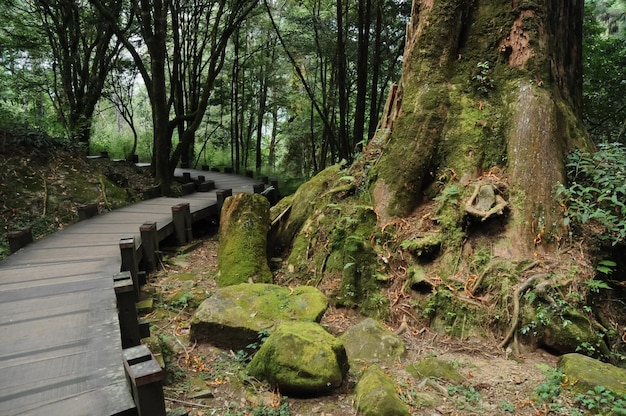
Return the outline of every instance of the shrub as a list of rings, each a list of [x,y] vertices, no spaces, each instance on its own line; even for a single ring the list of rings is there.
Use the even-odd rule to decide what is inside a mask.
[[[607,143],[599,145],[599,150],[594,153],[579,151],[572,152],[568,157],[566,167],[570,186],[558,185],[557,194],[565,209],[565,226],[571,225],[597,224],[601,227],[594,233],[596,237],[613,245],[623,243],[626,237],[626,206],[623,201],[626,201],[626,148],[621,143]]]

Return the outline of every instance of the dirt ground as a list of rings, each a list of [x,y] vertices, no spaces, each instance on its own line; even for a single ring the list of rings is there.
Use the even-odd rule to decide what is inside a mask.
[[[154,308],[143,317],[152,322],[152,334],[164,348],[163,352],[168,378],[165,388],[166,404],[171,409],[184,407],[192,416],[215,415],[356,415],[352,392],[359,369],[351,369],[347,382],[331,395],[313,398],[285,398],[277,391],[272,391],[267,384],[246,375],[245,364],[251,359],[241,351],[224,351],[189,339],[190,322],[195,309],[215,288],[214,276],[217,270],[217,236],[206,237],[187,248],[188,252],[179,252],[164,256],[161,269],[150,276],[144,291],[154,299]],[[518,356],[497,349],[498,339],[458,339],[435,333],[427,327],[409,327],[400,334],[406,345],[407,352],[401,361],[387,364],[383,368],[396,379],[398,392],[415,415],[523,415],[572,414],[568,402],[545,404],[537,401],[533,393],[538,386],[546,382],[546,370],[555,367],[558,358],[545,351],[539,350]],[[452,363],[466,379],[461,385],[453,385],[443,380],[417,380],[404,370],[405,366],[422,358],[435,356]],[[362,318],[355,311],[330,307],[321,323],[337,336]],[[435,398],[435,406],[421,408],[417,402],[424,392]]]

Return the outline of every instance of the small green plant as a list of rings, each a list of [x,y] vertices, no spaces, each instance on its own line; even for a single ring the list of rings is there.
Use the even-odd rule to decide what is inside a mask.
[[[183,294],[171,303],[171,306],[175,308],[181,309],[185,308],[189,306],[189,300],[193,298],[193,293],[189,292],[186,292]]]
[[[626,206],[623,202],[626,198],[626,147],[619,143],[604,143],[598,145],[599,150],[593,153],[576,150],[568,155],[566,166],[567,170],[569,186],[558,184],[557,195],[565,209],[564,226],[576,225],[580,226],[592,222],[600,225],[604,229],[593,234],[598,238],[613,245],[623,242],[626,238]]]
[[[505,412],[514,413],[516,409],[516,407],[506,401],[502,401],[501,403],[501,407]]]
[[[613,272],[617,265],[617,263],[611,260],[610,260],[605,259],[598,262],[598,265],[595,270],[604,275],[609,275]]]
[[[462,410],[467,408],[471,406],[476,406],[480,407],[480,403],[481,397],[480,393],[475,390],[474,387],[466,387],[462,385],[448,385],[447,388],[449,396],[452,397],[453,400],[457,409]]]
[[[433,199],[442,203],[442,205],[448,203],[453,205],[457,205],[459,201],[461,195],[461,191],[459,187],[455,185],[451,185],[443,189],[442,193],[438,196]]]
[[[598,293],[600,292],[600,289],[609,289],[610,291],[611,287],[608,284],[602,281],[593,279],[592,280],[586,281],[585,284],[589,289],[591,292]]]
[[[270,406],[257,406],[249,409],[249,410],[246,414],[252,416],[290,416],[290,412],[288,402],[283,400],[281,404],[276,407]],[[284,396],[283,399],[287,399]]]
[[[593,414],[608,415],[626,415],[626,395],[622,394],[618,394],[602,386],[596,386],[595,388],[586,392],[586,393],[575,396],[576,402],[586,410]]]
[[[477,67],[479,71],[477,74],[472,77],[472,82],[476,91],[482,94],[487,95],[490,90],[494,89],[494,80],[490,77],[491,67],[489,61],[478,62]]]
[[[562,383],[564,375],[559,369],[555,369],[543,364],[535,364],[545,375],[545,381],[535,387],[533,394],[534,398],[539,404],[546,405],[550,411],[558,411],[562,406],[557,400],[562,391]]]

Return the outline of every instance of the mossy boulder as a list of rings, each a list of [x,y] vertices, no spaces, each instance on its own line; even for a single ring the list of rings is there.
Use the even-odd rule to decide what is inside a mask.
[[[522,314],[522,328],[530,328],[522,338],[523,342],[532,346],[546,346],[555,351],[564,354],[580,351],[581,347],[591,353],[608,355],[609,351],[602,337],[598,335],[594,329],[594,324],[579,311],[569,308],[566,314],[559,315],[550,307],[542,303],[537,305],[525,305],[521,308]]]
[[[431,378],[436,378],[445,380],[454,383],[460,383],[465,380],[463,376],[459,374],[451,363],[434,357],[430,357],[406,366],[406,370],[414,377],[418,379]]]
[[[558,361],[558,368],[562,370],[565,376],[564,383],[567,386],[575,393],[584,393],[589,390],[593,390],[596,386],[602,386],[621,395],[626,394],[626,370],[577,353],[572,353],[561,356]]]
[[[227,198],[222,209],[220,222],[218,258],[218,270],[217,283],[221,286],[226,286],[249,282],[271,283],[273,279],[267,260],[267,235],[269,228],[269,210],[270,206],[267,198],[259,194],[240,193],[233,197]]]
[[[588,319],[577,310],[572,310],[562,319],[557,318],[550,321],[551,324],[544,328],[542,340],[544,344],[552,349],[561,353],[572,353],[578,351],[581,345],[586,345],[593,346],[594,350],[604,353],[609,353],[608,349],[602,338],[594,330]]]
[[[256,284],[242,284],[220,288],[209,298],[203,301],[197,310],[192,320],[191,327],[191,336],[199,341],[205,341],[217,346],[235,350],[242,349],[257,340],[259,331],[272,331],[281,323],[285,321],[302,321],[319,322],[328,307],[328,300],[325,295],[315,288],[308,286],[301,286],[290,289],[275,285],[258,283]]]
[[[322,205],[329,202],[331,195],[326,192],[335,182],[341,169],[339,165],[334,165],[324,170],[299,187],[291,200],[291,208],[287,216],[281,222],[272,244],[282,247],[288,247],[292,245],[294,239],[303,227],[308,218]],[[280,208],[275,208],[276,216],[287,209],[286,204],[290,201],[286,201],[280,204]]]
[[[307,396],[325,393],[341,385],[348,371],[349,367],[345,349],[342,343],[317,323],[311,322],[288,322],[281,325],[267,339],[247,367],[248,373],[255,377],[269,381],[272,385],[276,386],[284,393],[300,396]]]
[[[395,383],[390,377],[386,375],[380,367],[376,366],[370,366],[364,373],[355,388],[355,394],[356,396],[355,405],[360,415],[367,416],[409,416],[410,412],[407,406],[398,395]]]
[[[371,318],[367,318],[347,330],[340,338],[345,347],[349,359],[352,364],[355,361],[381,361],[394,360],[399,358],[405,353],[405,345],[401,338],[383,326],[382,324]]]

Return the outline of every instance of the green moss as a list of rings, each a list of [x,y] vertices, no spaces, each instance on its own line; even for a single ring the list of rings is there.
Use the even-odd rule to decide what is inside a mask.
[[[446,287],[439,287],[420,304],[420,309],[424,315],[431,318],[431,326],[438,330],[459,338],[463,338],[474,335],[481,336],[484,332],[484,326],[486,322],[486,311],[481,308],[462,299],[460,299]]]
[[[405,368],[412,376],[419,379],[430,378],[443,379],[455,383],[461,383],[466,379],[456,370],[452,364],[446,361],[432,357],[430,358],[426,358],[412,364],[407,365]]]
[[[390,377],[386,375],[380,367],[376,366],[371,366],[365,372],[355,388],[355,393],[356,397],[355,404],[359,411],[363,416],[377,416],[381,415],[392,416],[409,416],[410,413],[408,408],[398,395],[395,383]]]
[[[186,272],[184,273],[180,273],[173,276],[173,278],[179,281],[194,281],[196,277],[195,274],[194,274],[190,272]]]
[[[575,393],[583,394],[599,386],[602,386],[614,392],[622,395],[626,394],[626,385],[623,380],[626,380],[626,370],[579,354],[565,354],[560,357],[558,363],[558,367],[563,370],[564,376],[564,384]]]
[[[272,384],[280,387],[281,392],[304,394],[318,393],[328,391],[341,385],[349,367],[345,350],[342,343],[325,330],[321,325],[307,322],[290,322],[282,325],[266,340],[247,367],[247,371],[253,376],[267,380]]]
[[[272,282],[273,277],[267,262],[267,233],[269,226],[269,203],[264,196],[257,194],[247,194],[241,193],[227,199],[223,209],[220,224],[220,231],[218,257],[218,264],[219,274],[216,280],[220,286],[227,286],[247,282],[251,279],[256,282]]]

